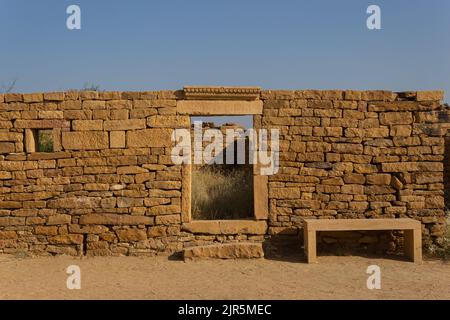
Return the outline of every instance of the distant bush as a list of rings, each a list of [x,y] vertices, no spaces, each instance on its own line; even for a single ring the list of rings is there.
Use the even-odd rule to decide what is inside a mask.
[[[100,89],[100,85],[92,83],[85,83],[83,86],[82,91],[101,91]]]
[[[15,79],[6,84],[1,84],[0,87],[0,93],[9,93],[13,91],[16,85],[17,81],[17,79]]]
[[[101,86],[97,84],[87,82],[83,84],[82,88],[78,89],[70,89],[66,91],[71,92],[89,91],[103,91],[105,90],[101,90]]]

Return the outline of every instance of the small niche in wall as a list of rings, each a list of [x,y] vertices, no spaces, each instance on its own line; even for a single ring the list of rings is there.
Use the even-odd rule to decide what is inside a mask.
[[[25,140],[26,152],[30,153],[33,152],[54,152],[54,138],[52,129],[26,129],[25,134]]]

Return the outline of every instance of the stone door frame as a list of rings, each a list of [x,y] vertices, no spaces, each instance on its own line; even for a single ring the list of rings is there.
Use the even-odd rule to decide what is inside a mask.
[[[184,87],[184,99],[177,100],[177,115],[200,116],[232,116],[253,115],[255,124],[255,116],[260,116],[263,112],[263,103],[260,99],[260,88],[254,87]],[[182,224],[189,229],[194,229],[199,233],[205,232],[221,223],[233,225],[238,233],[241,231],[245,234],[245,229],[254,227],[259,230],[266,229],[268,216],[268,177],[261,175],[254,165],[253,174],[253,188],[254,210],[253,220],[212,220],[208,222],[207,220],[199,220],[193,221],[191,214],[191,185],[192,169],[191,165],[184,164],[182,167],[182,212],[181,216]],[[242,225],[243,230],[239,230],[239,225]],[[262,222],[265,227],[261,228]]]

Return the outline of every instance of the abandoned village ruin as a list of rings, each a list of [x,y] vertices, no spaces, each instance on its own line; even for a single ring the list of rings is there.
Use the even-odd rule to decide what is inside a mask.
[[[335,219],[356,218],[414,218],[422,223],[423,246],[439,245],[445,232],[444,189],[448,186],[446,141],[450,110],[442,104],[443,91],[410,92],[333,90],[263,90],[251,87],[186,87],[178,91],[132,92],[100,92],[90,91],[22,94],[14,93],[0,94],[0,253],[28,252],[32,254],[105,255],[136,255],[175,254],[189,247],[218,243],[263,243],[270,249],[273,243],[285,241],[302,245],[303,220],[321,218]],[[261,175],[256,165],[252,173],[253,203],[252,218],[196,220],[191,213],[192,165],[174,165],[171,159],[172,141],[171,136],[174,129],[191,127],[191,117],[200,115],[252,115],[254,129],[279,129],[279,171],[273,175]],[[360,232],[352,235],[339,236],[331,232],[320,237],[319,244],[339,245],[342,241],[376,249],[395,250],[401,247],[401,234]],[[44,130],[52,141],[50,150],[42,150],[40,144]]]

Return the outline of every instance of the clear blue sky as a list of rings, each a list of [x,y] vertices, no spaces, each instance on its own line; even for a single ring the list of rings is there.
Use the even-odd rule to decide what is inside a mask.
[[[264,88],[303,89],[311,88],[324,89],[390,89],[394,90],[445,89],[449,98],[450,86],[450,0],[391,0],[299,1],[231,0],[223,1],[207,0],[123,1],[81,0],[77,1],[51,0],[30,1],[22,0],[0,0],[0,84],[18,78],[16,91],[27,92],[80,88],[87,82],[98,84],[105,90],[144,90],[177,89],[185,85],[256,85]],[[66,6],[77,3],[82,9],[82,30],[69,32],[66,27]],[[382,31],[371,31],[366,28],[366,8],[371,4],[380,5],[382,12]]]

